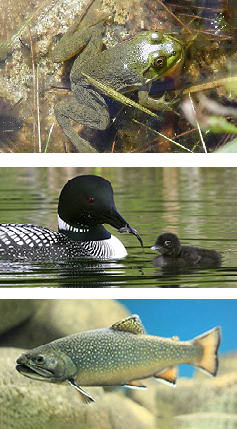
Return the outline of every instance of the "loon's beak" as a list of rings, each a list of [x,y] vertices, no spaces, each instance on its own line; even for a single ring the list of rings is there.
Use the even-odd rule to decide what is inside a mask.
[[[114,227],[118,229],[118,232],[122,233],[125,232],[130,233],[136,236],[140,243],[143,250],[143,243],[141,238],[138,232],[128,224],[124,218],[119,214],[115,207],[114,207],[112,212],[112,216],[110,224]]]
[[[132,234],[136,236],[140,243],[143,250],[143,242],[139,234],[134,228],[130,227],[130,225],[126,224],[126,225],[118,230],[118,232],[123,233],[123,232],[127,232]]]

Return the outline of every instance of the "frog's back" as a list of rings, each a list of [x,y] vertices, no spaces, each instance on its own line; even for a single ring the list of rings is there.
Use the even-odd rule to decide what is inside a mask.
[[[138,49],[134,45],[133,40],[122,42],[109,49],[99,53],[93,58],[93,62],[89,61],[81,65],[80,71],[105,84],[120,92],[127,92],[135,88],[143,83],[143,80],[135,70],[135,66],[137,62],[138,54]]]

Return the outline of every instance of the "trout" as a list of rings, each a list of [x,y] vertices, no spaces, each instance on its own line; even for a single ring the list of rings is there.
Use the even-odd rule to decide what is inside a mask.
[[[204,370],[210,375],[215,376],[218,368],[218,350],[221,338],[221,328],[217,327],[189,341],[180,341],[178,337],[166,338],[151,335],[147,335],[138,315],[133,315],[115,323],[109,328],[90,330],[61,338],[26,352],[17,359],[16,369],[22,374],[27,377],[42,381],[61,384],[67,382],[78,390],[85,403],[95,402],[93,398],[79,386],[123,386],[145,388],[138,380],[154,377],[167,382],[172,385],[176,385],[176,371],[175,366],[179,364],[189,364]]]

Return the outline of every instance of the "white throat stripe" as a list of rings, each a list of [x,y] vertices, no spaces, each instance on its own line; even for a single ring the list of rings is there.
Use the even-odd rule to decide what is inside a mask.
[[[59,214],[58,216],[58,225],[59,231],[62,230],[69,231],[77,233],[82,233],[89,232],[89,229],[84,227],[82,228],[77,228],[72,226],[68,224],[60,218]]]

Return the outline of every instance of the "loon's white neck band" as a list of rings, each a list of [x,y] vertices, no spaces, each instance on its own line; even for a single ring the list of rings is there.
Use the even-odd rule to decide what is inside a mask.
[[[95,253],[92,257],[96,257],[100,259],[118,259],[123,258],[127,255],[127,251],[121,241],[116,237],[112,235],[105,230],[105,232],[109,234],[109,238],[98,239],[92,238],[82,240],[88,243],[94,243],[94,247]],[[58,214],[58,225],[59,231],[69,231],[73,233],[89,233],[90,229],[82,225],[79,228],[71,226],[61,219]]]
[[[59,214],[58,216],[58,227],[59,231],[65,230],[63,231],[69,231],[77,233],[82,233],[89,232],[89,228],[83,227],[81,224],[82,228],[78,228],[70,225],[68,224],[60,218]]]

